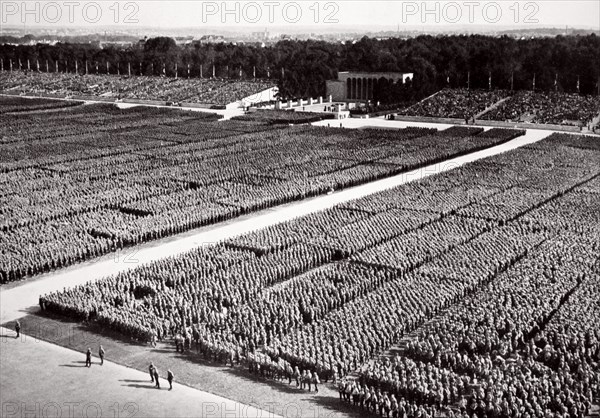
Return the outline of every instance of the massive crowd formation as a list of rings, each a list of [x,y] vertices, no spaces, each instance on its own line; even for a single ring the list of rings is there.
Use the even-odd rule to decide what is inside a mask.
[[[202,78],[189,79],[184,77],[174,78],[163,77],[102,75],[91,74],[85,75],[70,73],[48,73],[32,71],[17,71],[7,72],[0,72],[0,83],[3,92],[33,95],[46,94],[58,97],[83,96],[88,96],[117,99],[131,99],[153,101],[165,101],[221,105],[237,102],[247,97],[255,96],[260,99],[259,93],[274,86],[275,82],[268,80],[245,80]]]
[[[409,116],[421,116],[441,118],[447,118],[470,119],[504,98],[508,96],[508,92],[501,90],[488,91],[484,90],[454,89],[444,89],[432,96],[398,113]]]
[[[39,98],[39,99],[21,98],[23,97],[5,97],[0,104],[0,114],[3,114],[19,112],[42,111],[81,105],[84,102],[78,101],[68,101],[48,99]]]
[[[249,112],[241,116],[237,116],[233,118],[234,120],[247,121],[252,121],[265,122],[273,124],[296,124],[316,122],[325,119],[332,119],[334,114],[328,113],[320,113],[303,111],[285,110],[258,110],[253,112]]]
[[[136,107],[124,111],[107,104],[79,106],[54,112],[5,115],[0,122],[0,248],[0,282],[11,281],[65,266],[129,246],[275,205],[384,177],[506,141],[521,133],[509,130],[453,129],[440,132],[431,129],[411,128],[397,131],[351,130],[306,126],[272,126],[267,123],[238,121],[216,122],[216,115],[170,109]]]
[[[600,114],[600,96],[583,96],[576,94],[552,92],[552,93],[526,91],[516,93],[497,107],[482,115],[481,119],[515,122],[528,122],[544,124],[567,125],[574,125],[583,126]]]
[[[398,113],[410,116],[420,116],[440,118],[454,118],[471,121],[475,118],[486,120],[513,122],[527,122],[543,124],[585,126],[596,117],[600,115],[600,97],[596,96],[557,92],[541,92],[521,91],[513,93],[508,91],[498,90],[489,91],[460,89],[444,89],[436,94]]]
[[[186,350],[194,347],[205,355],[228,361],[249,361],[251,369],[269,370],[269,375],[293,376],[317,373],[323,379],[333,378],[339,384],[340,396],[358,407],[389,417],[432,417],[443,410],[447,416],[584,417],[600,392],[600,358],[598,292],[600,275],[600,144],[595,137],[555,134],[541,142],[319,212],[160,261],[95,282],[40,297],[40,304],[46,309],[80,319],[94,321],[144,341],[178,339]],[[360,371],[358,379],[345,379],[354,370]],[[446,136],[454,143],[456,133]]]

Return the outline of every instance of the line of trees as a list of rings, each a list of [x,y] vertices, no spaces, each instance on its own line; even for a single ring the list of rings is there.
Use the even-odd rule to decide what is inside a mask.
[[[106,73],[107,69],[112,74],[128,75],[130,65],[132,75],[159,75],[174,76],[176,67],[180,77],[193,77],[209,77],[214,76],[228,78],[270,78],[277,79],[282,97],[303,97],[325,95],[325,80],[337,78],[337,72],[346,70],[411,72],[415,74],[411,87],[387,90],[378,98],[384,102],[420,99],[446,86],[455,87],[488,88],[491,74],[493,89],[532,90],[534,76],[536,89],[578,92],[585,94],[598,94],[600,71],[600,37],[592,34],[585,36],[562,36],[519,40],[508,36],[496,37],[478,35],[462,36],[420,36],[415,38],[378,40],[366,37],[357,42],[344,44],[319,41],[282,41],[266,47],[255,45],[237,45],[222,43],[177,45],[173,39],[165,37],[151,38],[128,47],[108,46],[103,48],[93,44],[59,43],[55,45],[0,45],[0,55],[5,72],[11,59],[14,67],[20,58],[23,67],[28,59],[31,69],[36,70],[38,61],[42,72],[46,70],[46,60],[50,72],[56,71],[56,61],[60,72],[74,72],[76,60],[78,72],[83,73],[87,62],[89,73]]]

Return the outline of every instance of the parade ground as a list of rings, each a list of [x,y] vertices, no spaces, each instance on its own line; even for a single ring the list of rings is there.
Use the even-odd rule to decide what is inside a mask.
[[[163,343],[155,347],[124,339],[108,330],[94,328],[41,314],[37,303],[40,295],[96,280],[162,258],[179,254],[202,245],[207,245],[244,233],[288,220],[454,168],[476,160],[501,153],[539,141],[549,135],[550,131],[528,130],[526,134],[504,144],[384,179],[320,196],[255,212],[232,220],[137,246],[93,260],[19,282],[0,287],[1,324],[0,363],[2,417],[41,416],[104,416],[108,417],[193,416],[228,416],[232,417],[257,416],[295,416],[318,417],[364,416],[364,411],[352,409],[337,399],[337,392],[329,385],[322,385],[317,393],[299,389],[295,385],[261,378],[240,367],[223,366],[200,358],[194,353],[184,355],[175,353],[173,345]],[[357,128],[369,126],[396,128],[414,126],[445,128],[449,125],[442,125],[384,120],[380,119],[350,119],[342,121],[323,121],[316,124]],[[150,362],[154,362],[162,377],[161,390],[154,388],[147,371]],[[168,368],[175,374],[174,388],[170,392],[165,377]],[[94,356],[93,365],[85,368],[85,349],[91,348]],[[105,365],[100,366],[97,353],[100,343],[106,351]],[[15,339],[14,322],[17,318],[21,322],[22,336]]]

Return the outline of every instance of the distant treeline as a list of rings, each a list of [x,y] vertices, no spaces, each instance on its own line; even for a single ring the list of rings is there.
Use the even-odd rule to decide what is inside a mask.
[[[106,43],[115,43],[136,42],[140,40],[138,36],[119,34],[96,33],[94,34],[70,35],[61,35],[51,34],[37,35],[27,34],[22,36],[4,35],[0,36],[0,44],[8,43],[15,44],[22,44],[27,45],[34,44],[38,42],[42,43],[46,43],[49,41],[67,43],[93,43],[99,46],[101,42]]]
[[[54,45],[0,45],[0,53],[5,71],[9,69],[9,60],[13,60],[13,69],[17,69],[20,58],[22,68],[26,68],[28,59],[31,69],[45,71],[47,63],[50,72],[55,71],[57,61],[60,72],[74,72],[77,59],[79,72],[84,73],[86,60],[89,73],[106,73],[107,69],[112,74],[128,75],[130,65],[132,74],[175,76],[175,67],[180,77],[194,77],[211,77],[213,73],[217,77],[241,78],[271,78],[277,80],[282,97],[303,97],[325,95],[325,80],[336,78],[338,70],[414,72],[412,86],[397,87],[378,92],[377,99],[383,102],[408,101],[422,98],[444,87],[467,87],[468,80],[471,88],[489,88],[490,74],[493,89],[532,90],[534,76],[536,90],[555,90],[597,95],[600,72],[600,37],[593,34],[585,36],[563,36],[517,40],[509,36],[495,37],[477,35],[463,36],[420,36],[415,38],[378,40],[365,37],[354,43],[332,43],[321,41],[282,41],[265,47],[222,43],[177,45],[173,39],[165,37],[152,38],[129,47],[109,46],[102,48],[92,44],[61,43]]]

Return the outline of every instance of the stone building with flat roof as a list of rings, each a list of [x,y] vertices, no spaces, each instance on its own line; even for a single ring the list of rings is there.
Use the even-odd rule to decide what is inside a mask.
[[[326,80],[327,96],[331,95],[334,101],[365,101],[374,99],[374,92],[377,88],[378,84],[384,81],[396,83],[399,82],[404,83],[413,78],[413,73],[387,72],[362,72],[347,71],[343,72],[338,72],[338,80]]]

